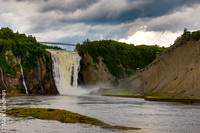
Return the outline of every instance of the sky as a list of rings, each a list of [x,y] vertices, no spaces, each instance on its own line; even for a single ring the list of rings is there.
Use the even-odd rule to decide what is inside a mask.
[[[87,39],[92,40],[107,40],[109,39],[136,45],[144,44],[149,45],[156,45],[168,47],[175,41],[175,39],[183,33],[184,27],[191,31],[200,30],[200,0],[0,0],[0,27],[9,27],[15,32],[24,33],[35,36],[38,41],[59,42],[76,44],[77,43],[81,43]]]

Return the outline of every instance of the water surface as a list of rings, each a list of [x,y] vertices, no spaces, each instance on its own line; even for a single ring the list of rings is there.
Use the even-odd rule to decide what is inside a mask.
[[[7,97],[7,108],[19,107],[48,108],[63,109],[78,113],[92,117],[96,118],[104,122],[112,125],[116,125],[142,128],[142,131],[125,131],[102,129],[99,127],[89,125],[81,124],[70,124],[62,123],[55,121],[37,120],[39,119],[22,118],[6,117],[6,131],[9,132],[30,133],[34,132],[39,133],[80,133],[100,133],[104,132],[113,133],[117,133],[121,132],[128,133],[142,132],[157,133],[182,133],[184,132],[189,133],[191,132],[196,133],[200,132],[200,104],[186,104],[180,103],[158,102],[144,101],[143,99],[131,98],[114,97],[98,96],[73,96],[61,95],[59,96],[27,96]]]

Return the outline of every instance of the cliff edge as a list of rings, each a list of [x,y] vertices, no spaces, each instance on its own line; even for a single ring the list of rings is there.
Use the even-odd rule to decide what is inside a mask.
[[[0,31],[0,74],[1,78],[0,83],[0,90],[6,90],[8,95],[31,94],[58,94],[53,77],[52,72],[52,66],[51,55],[45,50],[49,46],[45,46],[37,42],[35,38],[31,36],[26,36],[25,34],[13,33],[12,29],[6,28],[2,28]]]
[[[200,41],[200,31],[190,33],[190,32],[185,33],[175,41],[175,43],[161,54],[150,64],[139,72],[134,76],[119,86],[121,88],[129,90],[136,91],[145,96],[155,97],[178,98],[200,98]]]

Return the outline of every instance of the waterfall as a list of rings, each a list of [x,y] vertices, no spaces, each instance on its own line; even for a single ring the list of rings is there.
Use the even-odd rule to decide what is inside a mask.
[[[7,87],[4,82],[3,75],[3,71],[1,67],[0,68],[1,74],[1,78],[2,82],[6,89],[7,89]]]
[[[20,66],[21,70],[22,77],[23,81],[23,84],[25,88],[26,94],[28,94],[28,90],[26,85],[23,73],[23,69],[21,63],[21,56],[19,56],[18,55],[17,60]]]
[[[80,62],[81,58],[78,54],[77,52],[69,51],[58,50],[46,49],[51,53],[51,57],[53,62],[53,74],[56,86],[60,94],[67,94],[68,91],[74,87],[76,88],[78,85],[78,74],[80,67]]]

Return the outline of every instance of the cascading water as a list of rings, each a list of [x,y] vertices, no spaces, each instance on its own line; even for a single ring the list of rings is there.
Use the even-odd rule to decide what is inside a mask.
[[[23,69],[21,63],[21,56],[19,56],[18,55],[17,60],[20,66],[21,70],[22,77],[23,81],[23,84],[25,88],[26,94],[28,94],[28,90],[26,85],[23,73]]]
[[[68,94],[68,93],[71,88],[77,88],[78,82],[78,75],[80,64],[81,57],[79,56],[77,52],[69,51],[58,50],[46,49],[51,53],[51,57],[53,62],[53,74],[56,86],[60,94]]]

